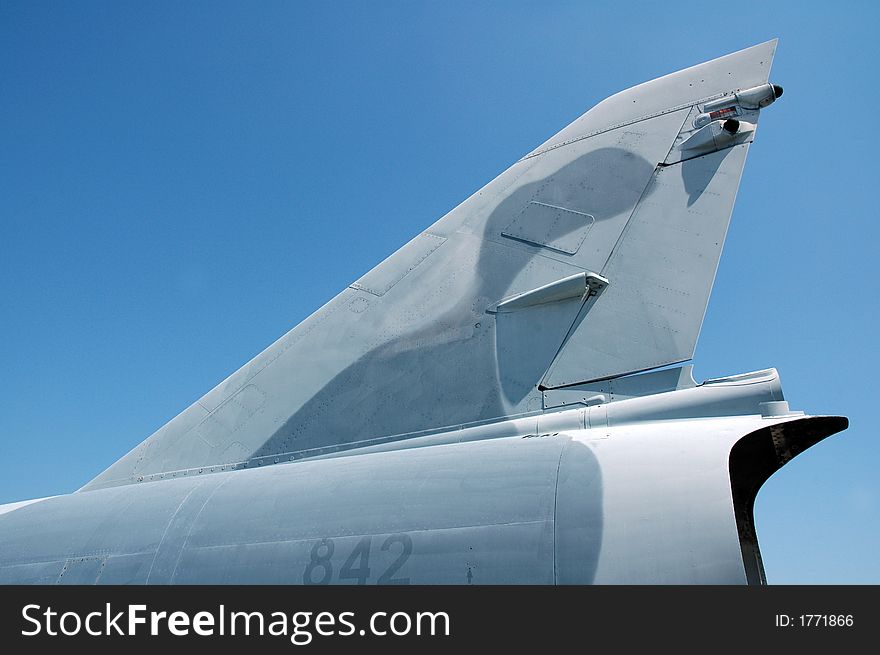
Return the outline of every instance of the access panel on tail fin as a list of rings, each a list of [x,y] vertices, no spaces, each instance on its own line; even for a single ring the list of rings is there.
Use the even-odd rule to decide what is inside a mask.
[[[89,483],[85,489],[290,460],[337,448],[543,409],[543,389],[611,377],[690,358],[700,327],[744,159],[760,111],[745,102],[758,92],[735,94],[766,84],[775,46],[774,40],[632,88],[604,101],[516,163],[324,306]],[[727,114],[719,127],[714,111],[726,111],[742,120],[735,132]]]

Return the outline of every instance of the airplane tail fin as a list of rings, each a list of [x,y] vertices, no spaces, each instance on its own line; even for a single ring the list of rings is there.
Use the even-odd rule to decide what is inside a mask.
[[[776,45],[775,40],[634,87],[603,101],[515,164],[353,284],[84,487],[88,489],[294,459],[319,451],[545,409],[545,391],[620,376],[691,359],[707,303],[749,145],[753,140],[760,111],[782,93],[767,81]]]

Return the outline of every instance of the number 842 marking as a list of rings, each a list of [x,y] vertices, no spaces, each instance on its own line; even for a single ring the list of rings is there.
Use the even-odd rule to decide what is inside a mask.
[[[329,584],[333,578],[334,570],[331,559],[336,551],[333,539],[325,538],[313,545],[310,554],[310,560],[303,572],[302,581],[304,585],[316,585]],[[339,570],[337,580],[343,582],[350,580],[355,581],[359,585],[366,585],[371,575],[371,569],[369,565],[372,536],[366,536],[360,539]],[[400,551],[398,556],[376,581],[378,585],[410,584],[410,577],[394,577],[406,562],[412,552],[413,546],[410,536],[406,534],[394,534],[385,539],[380,548],[381,551]]]

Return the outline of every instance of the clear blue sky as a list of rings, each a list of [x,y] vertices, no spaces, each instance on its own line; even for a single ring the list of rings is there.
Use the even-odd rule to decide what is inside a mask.
[[[850,416],[851,428],[798,457],[768,482],[757,499],[757,527],[770,582],[880,583],[880,490],[876,428],[870,414],[876,407],[878,363],[876,149],[871,139],[878,105],[877,3],[682,3],[488,2],[376,3],[232,2],[2,2],[0,6],[0,363],[0,503],[72,491],[90,479],[247,360],[496,174],[599,100],[630,85],[778,36],[780,43],[772,78],[786,88],[784,98],[766,112],[748,162],[695,362],[698,379],[776,366],[793,408]]]

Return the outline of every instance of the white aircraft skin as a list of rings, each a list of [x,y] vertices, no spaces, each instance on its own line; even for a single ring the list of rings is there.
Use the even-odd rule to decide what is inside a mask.
[[[684,362],[692,358],[746,157],[762,112],[783,93],[768,81],[775,40],[628,89],[598,104],[417,236],[75,493],[0,506],[0,582],[48,584],[175,584],[214,583],[331,584],[762,584],[765,580],[751,512],[763,481],[798,453],[848,425],[844,417],[812,417],[789,409],[774,369],[696,383]]]

